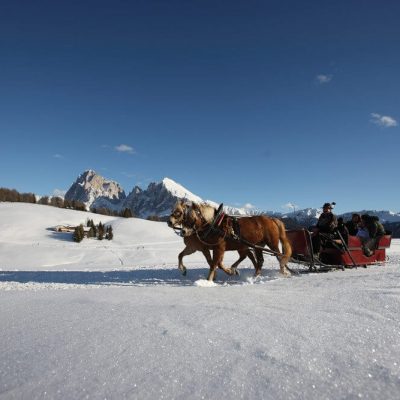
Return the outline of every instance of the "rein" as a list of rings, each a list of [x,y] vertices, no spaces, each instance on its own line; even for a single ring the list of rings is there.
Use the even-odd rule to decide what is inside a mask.
[[[202,244],[212,247],[214,247],[218,245],[218,241],[215,243],[210,243],[206,242],[202,239],[201,238],[199,234],[199,230],[195,229],[194,230],[198,239]],[[220,237],[223,239],[225,239],[226,235],[226,233],[225,231],[223,236]]]

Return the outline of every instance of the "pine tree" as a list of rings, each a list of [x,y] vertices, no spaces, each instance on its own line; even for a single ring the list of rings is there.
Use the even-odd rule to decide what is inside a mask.
[[[90,238],[95,237],[95,235],[93,227],[90,227],[89,231],[88,232],[87,237]]]
[[[104,225],[100,222],[98,225],[98,234],[97,236],[99,240],[103,240],[104,236]]]
[[[109,226],[108,226],[106,231],[107,233],[106,235],[106,239],[111,240],[113,239],[113,230],[111,225]]]
[[[82,241],[84,237],[84,231],[82,223],[81,225],[80,225],[76,227],[75,228],[73,235],[73,240],[78,243]]]
[[[93,221],[92,219],[92,223],[91,228],[93,231],[93,237],[97,237],[97,231],[98,231],[96,226]]]
[[[131,218],[133,217],[133,213],[132,212],[129,208],[125,208],[122,214],[122,217],[127,218]]]

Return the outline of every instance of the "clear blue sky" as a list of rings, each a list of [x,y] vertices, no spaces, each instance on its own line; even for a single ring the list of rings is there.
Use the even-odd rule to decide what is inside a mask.
[[[321,206],[324,201],[337,201],[337,212],[364,208],[400,210],[399,160],[400,138],[400,2],[395,0],[375,1],[152,1],[9,1],[0,2],[0,186],[50,195],[56,188],[66,190],[82,171],[90,168],[121,183],[127,193],[137,184],[144,186],[168,176],[203,198],[234,205],[250,203],[258,208],[281,211],[284,204],[291,202],[301,208]]]

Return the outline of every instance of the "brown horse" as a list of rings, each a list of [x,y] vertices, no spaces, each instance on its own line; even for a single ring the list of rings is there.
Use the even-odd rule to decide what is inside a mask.
[[[237,219],[240,232],[240,238],[245,241],[235,240],[231,236],[232,228],[232,217],[225,216],[220,225],[218,230],[211,231],[207,236],[207,241],[214,246],[213,258],[208,277],[208,281],[214,279],[216,267],[221,264],[226,250],[229,249],[241,252],[249,251],[249,243],[262,247],[268,246],[276,255],[280,265],[280,272],[285,276],[291,275],[286,266],[291,256],[292,250],[289,242],[286,236],[285,227],[282,221],[275,218],[259,215],[261,216],[243,217]],[[189,236],[196,232],[200,240],[214,220],[215,213],[215,209],[209,205],[193,203],[191,207],[185,211],[183,224],[184,234]],[[255,249],[256,256],[258,261],[255,275],[260,275],[263,262],[262,249]],[[279,248],[279,243],[281,243],[282,249],[282,254]]]
[[[186,276],[186,268],[183,263],[183,257],[192,254],[197,251],[201,251],[205,257],[211,269],[213,260],[209,251],[215,247],[213,243],[209,243],[200,239],[200,238],[197,234],[193,232],[190,235],[187,231],[183,238],[184,238],[185,248],[178,256],[178,267],[182,274]],[[184,223],[191,206],[187,203],[183,201],[178,201],[175,206],[167,222],[170,227],[175,228],[179,226],[184,226]],[[222,261],[218,265],[224,272],[230,275],[234,274],[238,274],[236,268],[248,256],[256,269],[258,264],[252,252],[247,249],[246,250],[238,249],[239,259],[228,269],[223,266]],[[229,243],[226,250],[238,250],[235,248],[230,248]]]

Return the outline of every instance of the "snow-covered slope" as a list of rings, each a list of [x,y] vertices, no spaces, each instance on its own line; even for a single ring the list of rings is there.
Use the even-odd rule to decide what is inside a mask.
[[[350,399],[397,399],[400,388],[399,342],[400,296],[400,240],[394,240],[388,254],[391,259],[386,265],[320,274],[298,276],[287,279],[279,277],[277,260],[266,257],[263,278],[254,282],[252,268],[247,260],[240,266],[241,277],[230,278],[220,273],[216,284],[206,286],[203,279],[208,272],[204,257],[198,253],[185,258],[189,275],[182,277],[176,267],[177,255],[183,247],[182,241],[164,223],[108,217],[39,205],[18,203],[0,203],[0,399],[6,399],[197,399]],[[113,225],[115,237],[111,242],[85,239],[80,243],[72,242],[70,234],[55,233],[48,228],[61,224],[77,224],[85,221],[87,217]],[[226,258],[227,265],[237,256],[231,251]]]
[[[164,251],[166,255],[165,263],[176,264],[177,255],[176,248],[182,247],[182,240],[164,223],[155,222],[132,218],[128,219],[63,209],[33,204],[11,203],[0,203],[1,222],[0,227],[0,269],[16,268],[21,270],[38,269],[50,270],[91,268],[96,269],[110,269],[142,264],[153,265],[160,263],[157,254]],[[112,226],[114,231],[114,237],[113,241],[85,239],[78,245],[72,241],[72,234],[54,232],[53,227],[60,225],[77,225],[81,223],[85,224],[88,218],[93,219],[96,224],[101,221]]]

